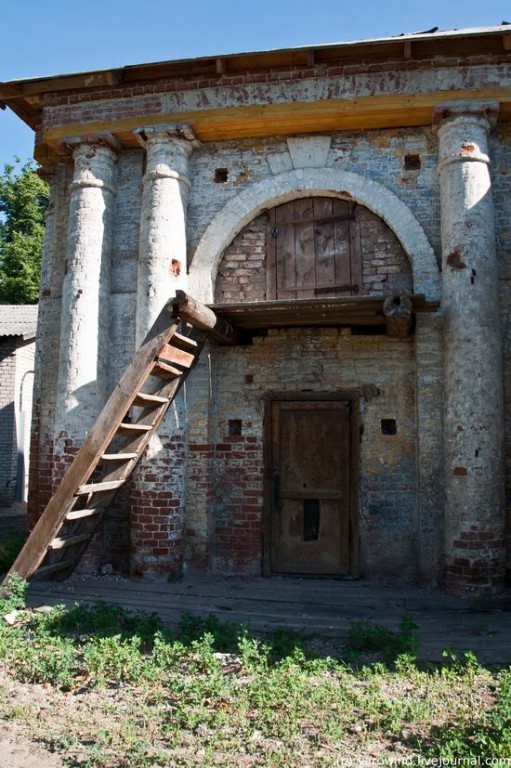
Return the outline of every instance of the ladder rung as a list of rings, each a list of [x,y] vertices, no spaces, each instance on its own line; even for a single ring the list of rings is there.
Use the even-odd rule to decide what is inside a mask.
[[[138,392],[133,402],[133,405],[138,406],[145,406],[145,407],[165,404],[168,402],[168,398],[161,396],[143,393],[144,392]]]
[[[54,563],[44,566],[39,567],[35,572],[35,576],[40,576],[50,574],[65,569],[74,567],[75,563],[73,560],[65,560]]]
[[[66,517],[66,521],[71,521],[83,519],[97,515],[103,514],[104,510],[103,506],[98,508],[94,508],[78,510],[73,510],[67,513]]]
[[[51,543],[49,548],[52,550],[56,550],[64,548],[68,546],[83,542],[90,539],[90,534],[77,534],[77,535],[66,537],[56,537]]]
[[[182,345],[191,349],[195,350],[198,346],[197,342],[194,340],[175,331],[171,339],[171,343],[177,342],[176,346]]]
[[[123,432],[127,433],[134,432],[146,432],[151,430],[153,426],[145,424],[127,423],[121,423],[117,429],[117,432]]]
[[[162,378],[171,379],[181,376],[183,372],[172,366],[158,360],[153,366],[152,371],[152,375]]]
[[[97,482],[99,483],[86,484],[79,487],[76,493],[78,495],[82,495],[90,493],[104,492],[109,491],[116,490],[124,484],[125,480],[114,480],[116,481]]]
[[[195,360],[195,355],[180,349],[170,343],[171,344],[163,344],[158,354],[158,360],[161,360],[176,364],[189,369],[193,364]]]
[[[106,453],[101,456],[101,461],[126,461],[131,460],[137,458],[138,454],[135,452],[130,453],[109,453],[111,454]]]

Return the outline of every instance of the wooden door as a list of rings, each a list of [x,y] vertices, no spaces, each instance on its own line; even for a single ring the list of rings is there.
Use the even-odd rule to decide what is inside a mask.
[[[272,424],[271,469],[272,477],[270,570],[275,573],[290,573],[344,575],[350,573],[350,540],[351,536],[350,515],[351,504],[350,471],[350,403],[346,401],[273,401],[272,406]]]
[[[362,292],[362,271],[359,227],[356,216],[356,205],[336,198],[319,197],[298,199],[272,209],[268,214],[267,247],[267,300],[282,300],[355,295]]]

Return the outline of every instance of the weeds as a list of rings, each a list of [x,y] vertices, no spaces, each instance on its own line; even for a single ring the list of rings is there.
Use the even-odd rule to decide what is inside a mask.
[[[0,615],[4,615],[17,610],[22,610],[26,604],[26,594],[28,587],[28,583],[20,577],[17,573],[12,573],[2,588],[0,595]]]
[[[24,611],[18,624],[0,626],[0,660],[5,671],[0,710],[2,718],[60,754],[63,764],[77,768],[204,766],[288,768],[295,765],[328,768],[350,761],[354,755],[377,756],[383,766],[402,758],[502,757],[511,753],[511,671],[492,673],[482,667],[472,653],[458,657],[448,651],[441,667],[422,670],[414,661],[417,644],[414,624],[405,618],[395,633],[381,626],[357,622],[351,626],[348,645],[339,659],[313,654],[311,639],[282,628],[271,638],[254,638],[248,627],[221,623],[215,618],[185,616],[173,632],[156,617],[133,614],[117,606],[76,606],[68,610],[60,606],[43,615]],[[15,580],[9,586],[4,605],[23,608],[24,583]],[[19,686],[25,686],[30,707],[17,699]],[[358,663],[350,668],[345,659]]]
[[[408,617],[404,617],[396,633],[380,625],[367,622],[359,622],[355,621],[351,623],[348,640],[348,649],[356,654],[367,653],[378,653],[387,661],[395,661],[400,655],[415,656],[417,650],[416,625]]]
[[[511,670],[506,670],[497,676],[494,705],[487,711],[482,712],[478,710],[467,712],[465,716],[459,720],[446,722],[432,730],[431,737],[422,747],[422,754],[427,758],[437,756],[447,761],[452,760],[461,755],[475,764],[483,759],[509,758],[511,754]]]

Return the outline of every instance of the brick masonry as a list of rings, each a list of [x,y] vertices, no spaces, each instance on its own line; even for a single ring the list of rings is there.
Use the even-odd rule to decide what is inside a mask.
[[[210,385],[215,394],[207,419],[193,429],[193,441],[189,445],[191,460],[188,471],[186,510],[193,510],[193,536],[187,541],[187,554],[191,566],[204,563],[205,544],[208,540],[205,528],[209,518],[209,566],[220,572],[255,574],[261,572],[264,471],[262,436],[265,414],[262,397],[269,392],[312,393],[362,389],[369,384],[379,390],[379,395],[361,400],[361,462],[360,485],[361,572],[368,578],[397,577],[412,581],[416,576],[416,551],[418,540],[417,471],[414,358],[414,341],[400,342],[381,336],[358,336],[334,329],[269,331],[267,338],[256,338],[253,345],[240,349],[234,357],[227,348],[211,347],[209,353]],[[191,412],[204,412],[208,393],[205,371],[189,386],[188,402]],[[381,419],[396,419],[396,436],[382,435]],[[241,422],[241,436],[229,436],[229,423],[233,419]]]
[[[264,500],[264,395],[269,392],[334,392],[347,389],[374,393],[360,399],[359,529],[361,574],[366,577],[441,582],[444,573],[443,350],[442,315],[417,316],[414,336],[404,341],[360,335],[339,329],[270,331],[247,346],[228,349],[209,344],[174,411],[164,423],[131,487],[116,502],[93,560],[126,568],[131,555],[132,573],[175,576],[187,568],[249,574],[261,573]],[[438,137],[433,127],[340,132],[319,136],[212,142],[196,147],[190,157],[186,237],[190,292],[201,301],[260,301],[265,299],[265,210],[295,197],[327,194],[357,201],[363,240],[364,290],[370,294],[405,287],[440,299],[441,203],[438,173]],[[87,92],[47,94],[43,114],[44,128],[93,123],[117,117],[132,117],[144,127],[148,117],[189,110],[346,97],[470,89],[511,83],[510,54],[475,59],[450,57],[352,66],[341,63],[204,79],[159,80],[132,88],[121,86]],[[75,447],[72,418],[66,429],[55,423],[62,301],[72,164],[65,160],[55,169],[41,298],[42,326],[38,339],[32,506],[35,517]],[[135,349],[137,305],[140,301],[139,250],[145,151],[131,148],[120,151],[114,174],[115,198],[111,214],[108,262],[110,286],[102,300],[109,305],[107,390],[111,391]],[[510,352],[511,138],[506,124],[491,135],[490,149],[497,242],[505,382],[507,499],[511,499]],[[396,435],[382,435],[382,419],[396,420]],[[470,550],[474,538],[457,537],[457,548]],[[229,420],[241,423],[241,435],[229,434]]]

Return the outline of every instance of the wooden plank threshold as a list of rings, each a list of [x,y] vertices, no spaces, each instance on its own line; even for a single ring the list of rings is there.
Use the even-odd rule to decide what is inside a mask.
[[[209,305],[212,310],[235,327],[245,331],[254,331],[273,328],[321,326],[385,326],[383,307],[386,296],[351,296],[348,297],[314,298],[246,303],[218,304]],[[410,297],[414,312],[434,312],[441,306],[439,301],[427,301],[423,294],[415,294]]]

